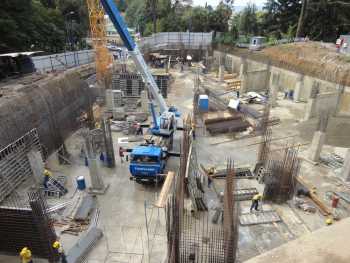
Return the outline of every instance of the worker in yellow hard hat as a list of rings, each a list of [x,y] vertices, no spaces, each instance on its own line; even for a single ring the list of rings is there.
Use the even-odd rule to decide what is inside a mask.
[[[59,256],[60,260],[61,263],[67,263],[67,261],[65,253],[62,247],[62,246],[59,241],[56,240],[53,244],[54,245],[52,245],[54,249],[55,249]]]
[[[196,138],[196,126],[194,122],[193,122],[191,126],[191,129],[193,140],[197,139]]]
[[[32,258],[32,254],[29,248],[28,247],[24,247],[20,252],[20,256],[21,260],[22,263],[33,263]]]
[[[259,208],[259,202],[262,198],[262,195],[258,193],[259,194],[254,195],[252,199],[252,203],[251,205],[250,212],[254,211],[253,210],[253,209],[257,211],[259,211],[258,206]]]
[[[326,225],[328,225],[328,226],[333,224],[333,219],[331,218],[327,218],[326,221]]]
[[[44,174],[44,180],[43,184],[46,190],[48,187],[47,182],[48,184],[49,179],[52,175],[52,174],[48,169],[44,169],[43,176]]]

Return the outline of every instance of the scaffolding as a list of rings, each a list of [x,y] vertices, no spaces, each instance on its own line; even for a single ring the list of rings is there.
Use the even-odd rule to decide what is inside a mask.
[[[233,195],[234,189],[234,167],[233,162],[229,160],[227,166],[227,174],[222,207],[223,213],[222,224],[213,224],[211,221],[211,215],[210,211],[199,211],[198,201],[191,191],[198,190],[193,185],[192,179],[197,179],[195,153],[193,142],[191,139],[191,118],[186,118],[182,141],[179,174],[176,179],[173,195],[170,196],[166,208],[166,224],[168,244],[168,251],[167,262],[172,263],[234,263],[236,259],[236,255],[238,235],[238,209]],[[185,192],[188,192],[195,214],[184,209]],[[200,181],[195,184],[200,186]],[[204,203],[204,196],[200,196],[202,197]]]

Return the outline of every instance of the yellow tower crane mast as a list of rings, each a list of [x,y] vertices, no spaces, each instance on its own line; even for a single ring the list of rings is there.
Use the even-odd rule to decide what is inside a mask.
[[[112,63],[112,57],[107,47],[106,31],[105,14],[104,10],[99,0],[87,0],[89,19],[90,25],[91,37],[95,51],[96,76],[98,82],[102,83],[106,83],[107,79],[109,79],[110,75],[110,67]]]

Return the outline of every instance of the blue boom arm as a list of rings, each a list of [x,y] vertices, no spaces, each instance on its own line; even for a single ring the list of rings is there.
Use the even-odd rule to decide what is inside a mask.
[[[115,27],[128,50],[137,68],[140,72],[142,76],[148,90],[150,92],[160,108],[160,113],[168,112],[168,108],[166,103],[160,92],[158,87],[151,73],[149,72],[148,67],[143,57],[136,44],[133,40],[121,15],[116,5],[114,0],[101,0],[102,5]]]

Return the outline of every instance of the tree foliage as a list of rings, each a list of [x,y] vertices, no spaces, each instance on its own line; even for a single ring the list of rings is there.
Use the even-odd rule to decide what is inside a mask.
[[[255,4],[248,3],[240,15],[239,20],[239,27],[238,27],[240,32],[246,35],[257,35],[259,30],[258,20],[257,13],[257,8]]]
[[[332,41],[332,42],[341,34],[347,34],[350,30],[350,2],[346,1],[330,0],[268,0],[264,7],[265,12],[262,27],[266,35],[272,35],[279,38],[285,35],[290,35],[295,36],[298,27],[298,23],[302,22],[301,26],[298,33],[299,36],[307,36],[313,40]],[[303,1],[305,9],[301,13]]]
[[[232,12],[231,10],[232,0],[226,0],[219,4],[215,10],[211,6],[201,7],[193,7],[185,5],[181,1],[161,0],[157,0],[156,11],[155,9],[156,19],[156,32],[161,32],[165,31],[170,32],[182,31],[203,32],[215,31],[216,32],[228,32],[228,22]],[[145,36],[152,34],[154,32],[153,9],[152,4],[154,0],[145,1],[137,0],[127,0],[126,19],[128,26],[135,27]]]
[[[81,44],[81,39],[86,36],[88,25],[86,5],[84,0],[3,0],[1,4],[0,13],[0,52],[9,52],[35,50],[39,50],[51,52],[58,52],[64,50],[67,36],[67,31],[71,31],[72,40],[77,45]],[[75,12],[70,17],[66,15],[72,12]]]

